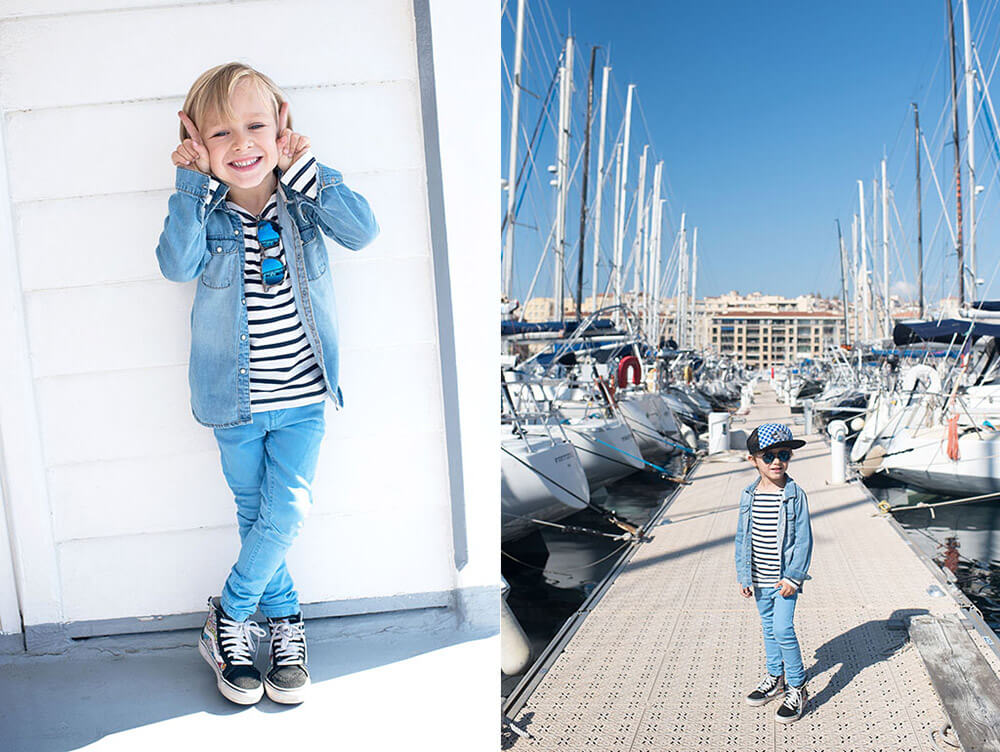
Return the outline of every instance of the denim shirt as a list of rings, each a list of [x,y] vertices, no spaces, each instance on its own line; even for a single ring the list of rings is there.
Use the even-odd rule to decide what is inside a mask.
[[[186,282],[199,278],[191,313],[191,347],[188,372],[193,416],[200,424],[219,429],[251,423],[249,318],[244,289],[245,248],[240,217],[223,203],[229,187],[222,183],[209,197],[210,176],[178,166],[176,173],[176,191],[168,201],[168,214],[155,252],[161,272],[169,281]],[[344,404],[339,384],[338,324],[328,255],[320,231],[346,248],[359,251],[378,235],[378,227],[367,201],[344,184],[340,172],[317,163],[317,196],[313,200],[277,181],[278,222],[295,301],[307,340],[322,371],[327,392],[338,408]]]
[[[811,579],[808,574],[813,544],[809,512],[806,493],[787,475],[783,491],[782,512],[778,517],[777,537],[781,554],[781,577],[795,583],[801,592],[803,580]],[[745,587],[752,587],[751,562],[752,551],[751,528],[751,516],[753,496],[760,481],[760,476],[743,490],[740,498],[738,523],[735,539],[735,562],[739,584]]]

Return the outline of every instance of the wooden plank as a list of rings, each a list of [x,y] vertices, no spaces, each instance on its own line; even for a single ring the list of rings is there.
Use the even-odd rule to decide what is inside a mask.
[[[911,619],[909,633],[925,664],[932,683],[945,709],[946,714],[965,752],[1000,752],[1000,681],[955,616],[951,615],[940,617],[921,615]]]

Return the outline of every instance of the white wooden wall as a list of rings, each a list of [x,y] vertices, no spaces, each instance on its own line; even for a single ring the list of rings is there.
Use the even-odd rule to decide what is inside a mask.
[[[313,513],[288,558],[304,603],[447,591],[460,581],[453,558],[439,353],[412,1],[408,0],[244,0],[240,2],[9,0],[0,3],[0,103],[3,119],[0,201],[9,204],[10,228],[0,228],[0,260],[18,271],[1,285],[0,332],[12,341],[11,367],[0,374],[0,419],[7,475],[4,496],[25,625],[201,611],[206,597],[218,592],[238,547],[233,504],[211,429],[198,425],[190,413],[187,377],[190,307],[197,281],[181,285],[162,279],[153,254],[173,184],[177,115],[188,87],[204,68],[240,59],[270,75],[289,95],[295,128],[309,136],[319,160],[344,172],[346,183],[369,198],[383,232],[374,244],[357,255],[329,244],[341,322],[344,412],[327,405],[328,427],[317,472]],[[492,566],[479,565],[462,586],[495,583]],[[475,517],[477,546],[491,542],[491,522]],[[495,81],[482,101],[494,108]],[[452,96],[467,96],[468,86],[452,86]]]

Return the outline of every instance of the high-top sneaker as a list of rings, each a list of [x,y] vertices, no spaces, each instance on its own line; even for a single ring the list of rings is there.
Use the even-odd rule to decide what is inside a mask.
[[[223,610],[218,597],[208,599],[209,612],[199,640],[199,651],[216,673],[218,690],[227,699],[237,704],[248,705],[258,702],[264,693],[259,671],[253,666],[257,645],[254,637],[263,637],[266,633],[256,622],[249,620],[238,622],[229,618]]]
[[[784,702],[778,708],[776,712],[775,720],[782,723],[789,723],[797,720],[802,716],[808,697],[804,682],[801,686],[797,687],[789,685],[787,688]]]
[[[271,633],[270,650],[270,664],[264,678],[264,686],[268,697],[276,703],[291,704],[300,703],[305,699],[310,682],[307,666],[307,649],[301,613],[293,616],[267,620]]]
[[[783,675],[776,676],[767,674],[757,687],[746,696],[746,702],[752,706],[759,706],[765,704],[778,695],[784,690],[784,679]]]

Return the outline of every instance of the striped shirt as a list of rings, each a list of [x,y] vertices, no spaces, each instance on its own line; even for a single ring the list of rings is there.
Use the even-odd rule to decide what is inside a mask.
[[[297,407],[322,402],[327,393],[322,371],[307,338],[298,312],[288,270],[281,282],[264,290],[261,274],[261,250],[258,238],[258,221],[268,219],[277,223],[277,194],[275,190],[260,214],[255,216],[233,201],[227,199],[226,206],[237,213],[242,221],[245,247],[244,288],[248,319],[250,354],[250,397],[252,413]],[[280,177],[283,185],[313,199],[317,197],[315,160],[308,151]],[[284,250],[280,241],[278,245],[267,250],[268,257],[279,259],[287,267]],[[212,195],[217,184],[213,179],[210,183],[208,197]]]
[[[752,581],[755,587],[772,588],[778,583],[781,577],[781,565],[777,532],[779,515],[782,509],[783,492],[764,492],[756,491],[754,495],[751,512],[751,541],[752,545],[751,566]]]

